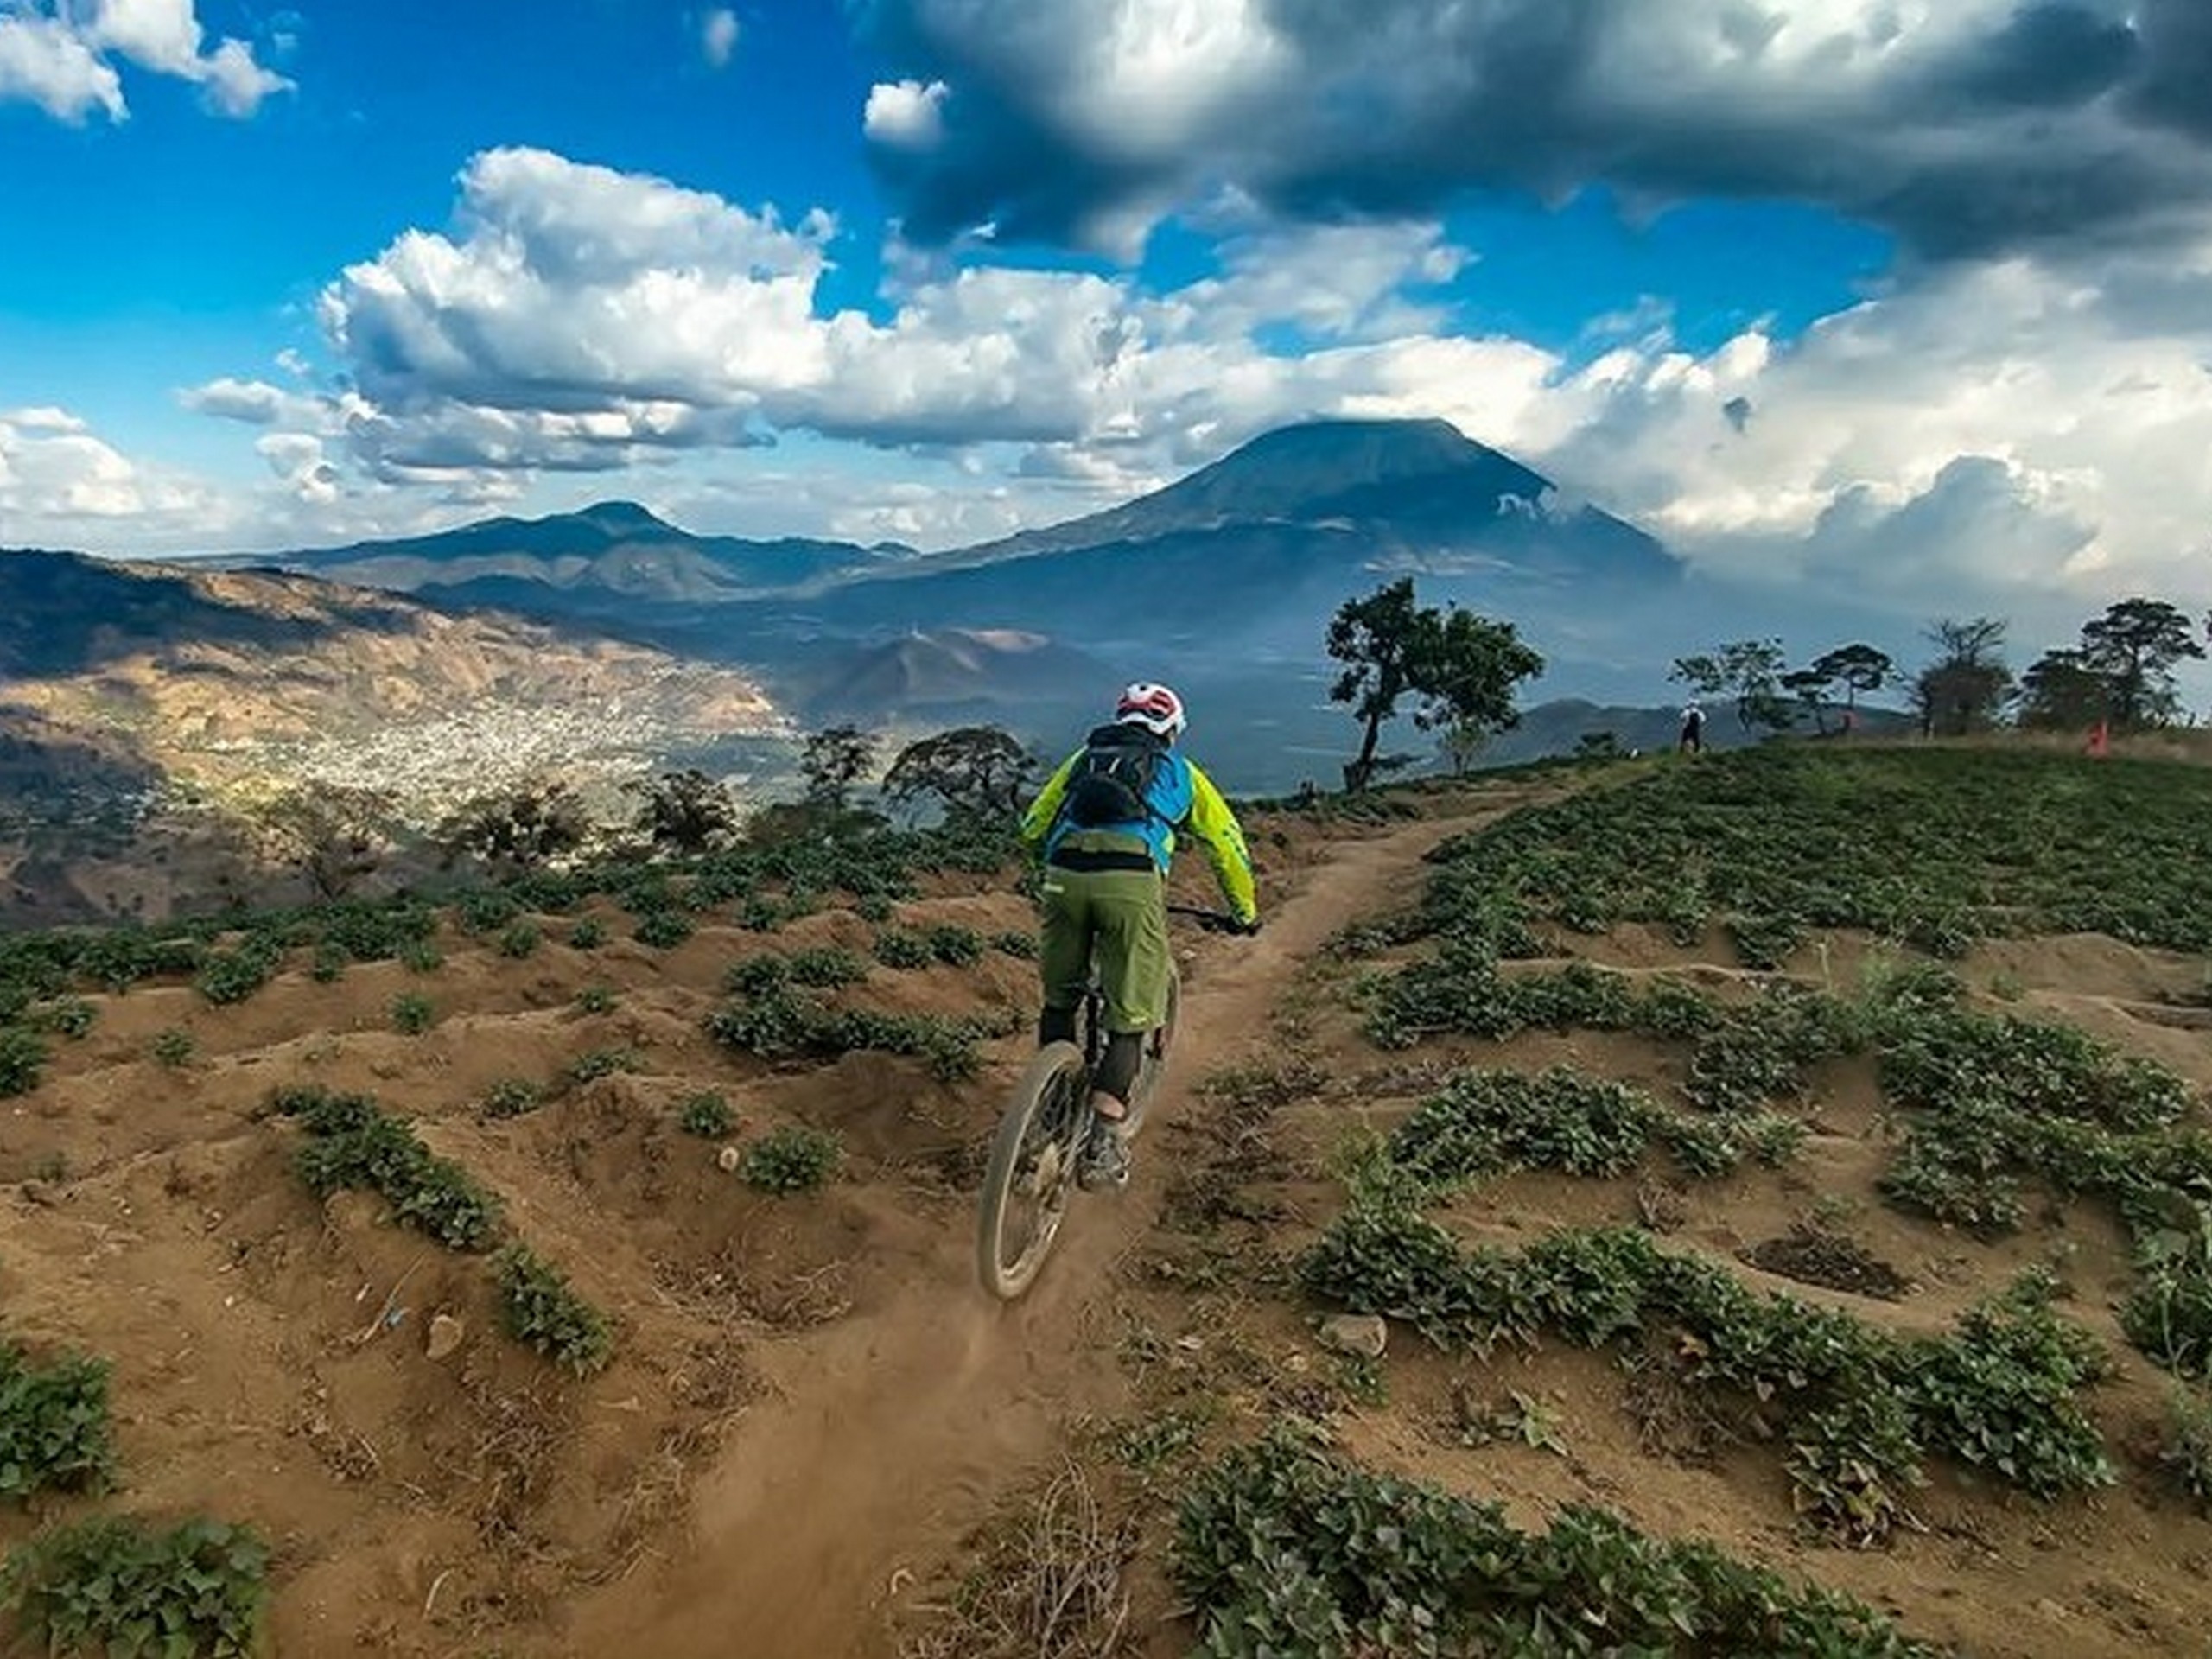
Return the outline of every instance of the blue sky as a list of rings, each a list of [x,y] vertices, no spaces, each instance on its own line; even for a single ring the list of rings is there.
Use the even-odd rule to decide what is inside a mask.
[[[330,543],[624,495],[698,530],[957,543],[1114,505],[1284,421],[1328,414],[1440,415],[1652,531],[1699,567],[1920,613],[1983,607],[2064,613],[2129,591],[2212,600],[2212,10],[2194,0],[1498,0],[1448,8],[1416,0],[758,0],[726,8],[610,0],[251,3],[231,0],[0,0],[0,541],[141,555]]]

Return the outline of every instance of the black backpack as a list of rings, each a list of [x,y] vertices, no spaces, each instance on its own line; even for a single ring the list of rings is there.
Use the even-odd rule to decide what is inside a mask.
[[[1166,741],[1138,724],[1116,724],[1098,728],[1090,733],[1069,778],[1061,810],[1068,821],[1078,828],[1096,828],[1138,822],[1154,814],[1149,803],[1150,789],[1167,750]]]

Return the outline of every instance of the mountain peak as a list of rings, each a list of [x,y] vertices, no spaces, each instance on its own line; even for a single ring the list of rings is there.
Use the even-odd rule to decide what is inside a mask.
[[[1318,528],[1357,524],[1387,533],[1402,530],[1423,542],[1452,540],[1493,524],[1516,502],[1535,502],[1553,487],[1541,474],[1469,438],[1449,422],[1438,418],[1332,419],[1310,421],[1268,431],[1173,485],[1117,508],[1051,528],[1023,533],[977,551],[994,556],[1247,526],[1291,524]]]
[[[1442,418],[1317,420],[1269,430],[1163,493],[1162,497],[1180,497],[1186,506],[1241,517],[1291,515],[1326,511],[1349,496],[1419,481],[1457,480],[1494,499],[1506,493],[1534,498],[1550,487],[1541,475],[1473,441]]]
[[[684,534],[638,502],[611,499],[593,504],[570,516],[618,536],[654,531],[677,535]]]

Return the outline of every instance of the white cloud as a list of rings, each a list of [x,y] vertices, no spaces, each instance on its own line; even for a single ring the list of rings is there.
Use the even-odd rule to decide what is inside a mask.
[[[252,115],[265,99],[294,85],[288,79],[257,64],[245,43],[233,39],[224,41],[201,64],[196,78],[206,84],[209,99],[222,113],[237,118]]]
[[[201,29],[196,18],[193,0],[99,0],[86,32],[87,41],[97,47],[117,51],[147,68],[175,75],[191,76],[197,72],[200,60]]]
[[[948,89],[941,80],[925,86],[916,80],[878,84],[871,88],[864,107],[863,127],[868,138],[901,149],[927,149],[941,141],[944,129],[942,108]]]
[[[192,481],[141,467],[90,432],[84,422],[57,409],[36,409],[0,414],[0,518],[10,524],[12,540],[47,537],[53,531],[117,521],[184,520],[207,508],[207,493]]]
[[[2119,592],[2132,586],[2170,589],[2196,603],[2212,589],[2212,279],[2199,277],[2196,303],[2146,320],[2139,300],[2145,272],[2125,260],[2093,271],[2018,259],[1945,268],[1826,320],[1787,347],[1751,333],[1701,359],[1667,349],[1630,350],[1600,360],[1567,385],[1595,400],[1587,421],[1544,454],[1679,548],[1719,569],[1827,579],[1875,591],[1901,583],[1980,591]],[[1726,407],[1738,397],[1751,408],[1738,432]]]
[[[225,377],[180,394],[184,406],[196,412],[253,424],[270,425],[285,413],[289,395],[267,383]]]
[[[124,119],[127,111],[118,75],[62,20],[34,13],[28,15],[0,14],[0,101],[22,100],[35,103],[55,118],[79,123],[96,107],[115,120]]]
[[[34,102],[58,118],[79,122],[96,107],[115,121],[128,116],[120,78],[110,58],[119,57],[140,68],[202,85],[213,106],[232,118],[251,116],[266,98],[294,84],[257,62],[247,42],[226,37],[211,53],[202,51],[203,33],[193,0],[98,0],[92,5],[58,3],[50,11],[34,0],[20,0],[0,16],[0,102],[13,99]]]
[[[728,9],[715,9],[708,13],[702,26],[701,41],[702,49],[708,62],[715,68],[724,67],[729,63],[740,38],[740,24],[735,14]]]
[[[340,471],[327,460],[322,439],[305,433],[270,433],[257,441],[256,448],[286,487],[302,501],[319,505],[336,501],[343,492]]]

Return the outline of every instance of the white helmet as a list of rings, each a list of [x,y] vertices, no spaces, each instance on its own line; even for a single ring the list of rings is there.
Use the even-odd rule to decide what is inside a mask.
[[[1116,706],[1116,722],[1141,725],[1159,736],[1173,741],[1185,728],[1186,721],[1183,701],[1170,687],[1150,683],[1133,683],[1125,688]]]

